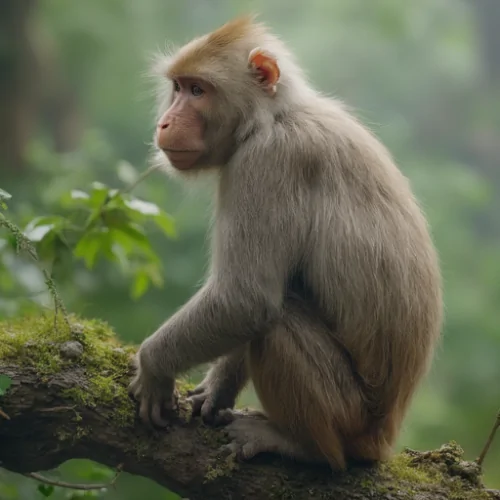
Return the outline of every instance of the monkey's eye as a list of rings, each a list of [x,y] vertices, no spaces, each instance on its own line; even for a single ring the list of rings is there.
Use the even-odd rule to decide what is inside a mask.
[[[191,87],[191,91],[193,96],[198,97],[202,95],[203,95],[204,92],[202,88],[195,84],[194,83]]]
[[[174,81],[174,90],[175,92],[179,92],[180,91],[180,87],[179,83],[175,80]]]

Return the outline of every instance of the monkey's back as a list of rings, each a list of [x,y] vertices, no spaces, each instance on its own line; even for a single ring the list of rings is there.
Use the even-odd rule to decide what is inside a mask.
[[[311,143],[305,147],[308,155],[313,155],[315,171],[307,188],[310,226],[303,251],[303,280],[327,322],[335,327],[334,334],[352,355],[358,371],[363,374],[366,383],[373,387],[384,386],[384,391],[391,392],[398,386],[403,399],[410,394],[414,385],[426,371],[441,329],[442,317],[441,280],[437,256],[425,219],[406,179],[396,166],[387,150],[375,137],[338,103],[323,98],[314,109],[303,114],[306,124],[303,128]],[[408,391],[401,390],[401,376],[407,379]]]

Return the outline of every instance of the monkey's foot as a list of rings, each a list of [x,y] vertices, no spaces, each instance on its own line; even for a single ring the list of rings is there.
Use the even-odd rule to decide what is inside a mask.
[[[246,409],[225,409],[218,412],[215,421],[217,425],[223,425],[227,426],[236,420],[243,419],[258,419],[267,421],[267,416],[262,412],[258,410]]]
[[[193,390],[188,392],[188,400],[192,406],[192,416],[202,416],[204,423],[214,425],[224,425],[233,420],[228,420],[229,417],[219,417],[220,414],[231,411],[235,403],[235,396],[230,392],[225,391],[221,388],[213,387],[208,384],[206,385],[202,383]]]
[[[232,441],[231,443],[223,447],[224,451],[236,454],[237,459],[242,460],[248,460],[261,453],[272,453],[304,461],[317,461],[316,458],[306,451],[301,445],[282,433],[274,427],[272,423],[261,418],[243,416],[235,419],[225,429]]]

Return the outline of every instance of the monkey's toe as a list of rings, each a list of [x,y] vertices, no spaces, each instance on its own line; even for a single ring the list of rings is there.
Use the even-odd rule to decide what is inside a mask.
[[[262,412],[258,410],[244,409],[232,409],[229,408],[218,411],[217,417],[222,425],[227,425],[238,419],[248,419],[267,420],[266,415]]]
[[[192,416],[201,416],[205,424],[217,426],[226,425],[234,420],[233,414],[231,414],[235,399],[224,397],[225,395],[208,389],[200,393],[191,395],[188,399],[192,406]]]
[[[152,404],[151,415],[151,420],[153,424],[159,427],[167,427],[169,423],[169,422],[162,417],[162,410],[164,405],[159,404],[161,403],[156,402]]]
[[[265,435],[261,436],[253,424],[254,423],[239,419],[234,421],[226,427],[227,433],[232,440],[232,442],[222,447],[222,451],[227,454],[234,453],[237,459],[243,461],[249,460],[261,453],[272,451],[269,446],[270,443],[266,442]]]
[[[197,390],[196,389],[190,392],[187,400],[191,403],[192,409],[192,415],[197,416],[201,415],[203,405],[204,405],[207,400],[207,394],[204,392],[193,392]]]

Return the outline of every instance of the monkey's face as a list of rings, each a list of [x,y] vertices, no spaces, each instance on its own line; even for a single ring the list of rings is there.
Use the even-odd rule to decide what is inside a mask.
[[[235,125],[233,120],[228,113],[219,113],[222,103],[222,98],[211,84],[199,78],[179,77],[172,81],[173,91],[170,106],[161,117],[157,125],[155,140],[157,147],[163,151],[171,165],[176,169],[182,171],[187,171],[221,164],[227,159],[230,148],[231,127]]]
[[[167,76],[173,92],[168,100],[168,108],[158,121],[155,140],[156,145],[166,156],[174,169],[186,172],[203,168],[224,166],[241,145],[237,132],[241,123],[246,121],[256,108],[263,109],[267,106],[268,100],[276,94],[276,85],[280,77],[280,71],[275,57],[264,49],[241,46],[242,33],[228,28],[228,32],[196,42],[194,46],[186,46],[170,61],[163,76]]]
[[[173,92],[170,106],[160,119],[157,125],[156,136],[157,147],[163,151],[174,168],[181,170],[188,170],[196,167],[207,150],[205,139],[206,122],[203,117],[203,112],[207,110],[213,89],[208,84],[188,78],[179,78],[173,81]]]

